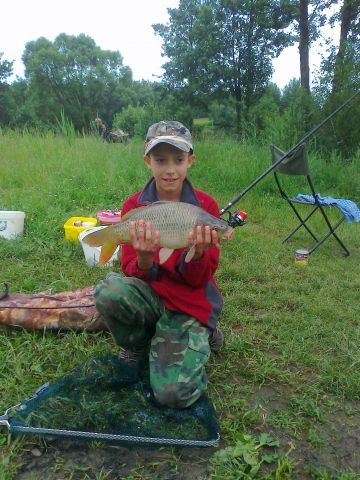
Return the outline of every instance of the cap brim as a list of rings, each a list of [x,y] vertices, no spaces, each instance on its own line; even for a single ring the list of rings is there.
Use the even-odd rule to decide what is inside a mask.
[[[186,141],[182,139],[172,138],[164,138],[160,137],[158,138],[152,139],[147,145],[145,149],[145,155],[147,155],[153,148],[162,143],[165,143],[171,145],[180,150],[184,152],[189,153],[192,149],[192,145]]]

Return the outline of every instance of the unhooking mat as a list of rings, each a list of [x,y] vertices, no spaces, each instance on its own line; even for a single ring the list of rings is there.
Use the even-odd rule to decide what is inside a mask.
[[[58,437],[88,440],[96,440],[128,445],[148,445],[155,444],[162,445],[207,447],[217,445],[220,437],[216,413],[212,404],[208,397],[204,395],[190,407],[185,409],[172,409],[159,405],[153,396],[148,380],[147,369],[141,370],[111,355],[89,359],[86,363],[64,377],[40,387],[33,397],[7,409],[4,415],[0,416],[0,425],[5,425],[11,434],[49,435]]]
[[[5,283],[5,291],[0,293],[0,328],[19,328],[34,330],[44,329],[53,331],[73,329],[71,330],[103,331],[108,330],[104,320],[95,308],[93,294],[93,287],[90,286],[74,290],[57,293],[43,292],[32,294],[9,293],[7,285]]]

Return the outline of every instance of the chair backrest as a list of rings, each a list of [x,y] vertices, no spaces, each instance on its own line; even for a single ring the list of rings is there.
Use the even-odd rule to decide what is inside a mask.
[[[273,171],[287,175],[300,175],[307,176],[310,174],[308,162],[308,158],[307,151],[305,142],[297,148],[295,152],[285,158]],[[274,164],[282,158],[286,154],[282,150],[272,144],[270,147],[272,156],[272,163]]]
[[[305,176],[308,187],[316,202],[316,196],[314,186],[310,177],[310,173],[306,145],[304,142],[290,155],[283,160],[273,171],[276,183],[282,197],[289,200],[289,196],[281,184],[278,173],[291,176]],[[282,158],[286,154],[282,150],[272,144],[270,147],[272,155],[272,161],[273,165]]]

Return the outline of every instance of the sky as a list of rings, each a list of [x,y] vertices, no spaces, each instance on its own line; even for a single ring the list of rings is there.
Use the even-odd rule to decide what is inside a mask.
[[[123,57],[123,63],[131,68],[134,80],[158,80],[163,72],[161,66],[166,60],[161,54],[162,39],[155,35],[151,25],[155,23],[168,23],[168,8],[177,8],[179,0],[96,0],[63,0],[59,1],[47,0],[14,0],[1,2],[0,52],[3,53],[1,60],[15,61],[13,68],[14,75],[10,80],[23,75],[24,69],[21,59],[26,43],[43,36],[52,42],[58,34],[78,35],[83,33],[91,37],[100,48],[106,50],[119,51]],[[282,89],[292,78],[300,76],[297,45],[284,50],[274,62],[274,74],[272,80]],[[320,58],[316,47],[311,49],[310,62],[312,72],[319,64]],[[331,32],[335,40],[337,36],[336,30]]]

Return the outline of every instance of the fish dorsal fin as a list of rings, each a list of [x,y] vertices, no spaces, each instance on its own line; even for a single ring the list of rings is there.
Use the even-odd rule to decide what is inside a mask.
[[[123,221],[127,220],[132,217],[135,213],[139,212],[144,209],[148,207],[148,205],[144,206],[137,207],[129,211],[123,215],[121,217],[121,221]]]

